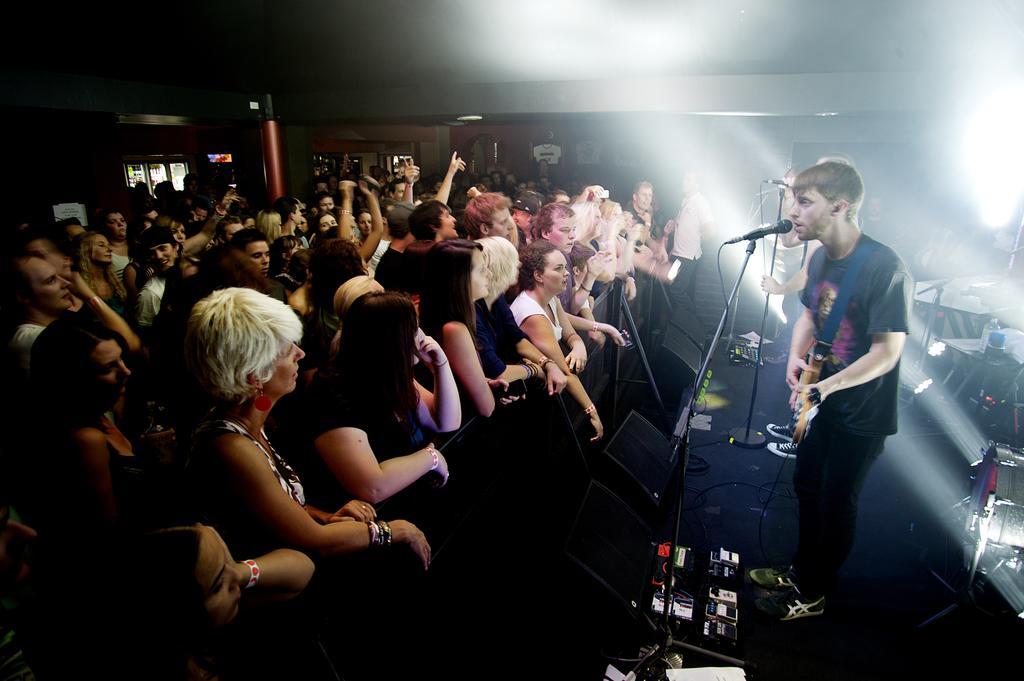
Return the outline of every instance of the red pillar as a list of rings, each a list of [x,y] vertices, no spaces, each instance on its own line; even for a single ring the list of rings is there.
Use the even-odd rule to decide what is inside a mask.
[[[269,205],[278,198],[285,195],[285,188],[282,143],[280,129],[277,120],[263,120],[261,124],[261,136],[263,151],[264,166],[267,188],[267,204]]]

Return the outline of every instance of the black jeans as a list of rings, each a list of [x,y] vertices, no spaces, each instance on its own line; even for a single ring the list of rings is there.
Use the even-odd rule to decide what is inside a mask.
[[[678,315],[681,308],[692,314],[696,314],[695,296],[697,264],[700,260],[691,260],[674,256],[670,259],[674,262],[679,262],[680,266],[675,278],[669,286],[668,291],[673,313]]]
[[[794,484],[799,503],[799,536],[797,552],[793,562],[797,583],[803,595],[814,598],[834,590],[839,570],[853,546],[859,495],[871,465],[882,452],[885,435],[869,436],[854,435],[836,429],[822,419],[816,419],[811,425],[809,434],[798,446]]]

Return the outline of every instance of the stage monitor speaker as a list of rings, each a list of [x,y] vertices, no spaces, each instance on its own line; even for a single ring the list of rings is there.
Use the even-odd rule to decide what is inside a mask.
[[[693,311],[681,306],[673,311],[670,317],[669,326],[675,326],[677,330],[686,336],[690,341],[694,345],[702,352],[705,346],[706,339],[704,327],[699,318]]]
[[[669,323],[666,327],[661,346],[652,363],[661,393],[667,408],[674,412],[685,390],[693,386],[702,362],[702,351],[681,328],[673,323]]]
[[[683,329],[674,323],[670,323],[666,330],[662,347],[686,365],[694,376],[701,365],[702,359],[702,350]]]
[[[607,444],[604,451],[607,455],[639,489],[643,497],[657,508],[661,505],[674,469],[676,461],[671,445],[663,433],[635,410],[627,416],[621,426]]]
[[[643,596],[655,547],[651,528],[620,498],[600,483],[592,479],[582,502],[566,545],[566,554],[614,596],[635,616],[643,612]]]

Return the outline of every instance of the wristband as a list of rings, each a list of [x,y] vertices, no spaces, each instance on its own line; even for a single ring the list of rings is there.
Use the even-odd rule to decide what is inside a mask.
[[[592,327],[591,331],[595,332],[599,332],[600,331],[599,326],[599,322],[595,320]]]
[[[588,407],[584,409],[584,414],[589,415],[596,411],[596,407],[592,402]]]
[[[381,531],[381,540],[380,544],[384,546],[390,546],[392,542],[392,532],[388,523],[382,519],[376,522],[379,526]]]
[[[351,210],[342,208],[343,209],[339,209],[339,213],[341,214],[345,214],[352,215],[353,213]]]
[[[588,294],[591,293],[592,288],[587,288],[581,284],[580,287],[583,291],[584,289]]]
[[[257,563],[251,559],[247,559],[242,562],[249,568],[249,580],[243,588],[245,589],[249,589],[257,585],[260,577],[261,571]]]
[[[95,308],[99,306],[99,304],[103,300],[97,295],[90,297],[87,302],[90,307]]]
[[[526,380],[531,380],[535,375],[534,369],[528,364],[522,364],[527,374],[525,381]]]
[[[542,370],[543,370],[547,363],[553,363],[553,360],[550,359],[543,355],[542,355],[537,363],[538,363]]]
[[[378,546],[380,543],[380,529],[378,525],[375,521],[368,521],[369,535],[369,546]]]
[[[431,454],[432,460],[432,465],[429,471],[434,471],[438,469],[439,463],[439,454],[432,444],[426,447],[426,451]]]

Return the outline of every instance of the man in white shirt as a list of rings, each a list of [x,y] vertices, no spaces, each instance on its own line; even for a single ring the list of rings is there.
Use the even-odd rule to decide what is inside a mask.
[[[696,278],[697,264],[702,254],[702,240],[711,237],[715,230],[715,219],[707,200],[700,192],[696,174],[692,171],[684,174],[682,184],[684,198],[678,215],[674,224],[666,225],[666,236],[672,235],[672,246],[669,252],[672,260],[679,263],[679,269],[670,289],[670,297],[674,310],[681,304],[694,309],[694,293]]]

